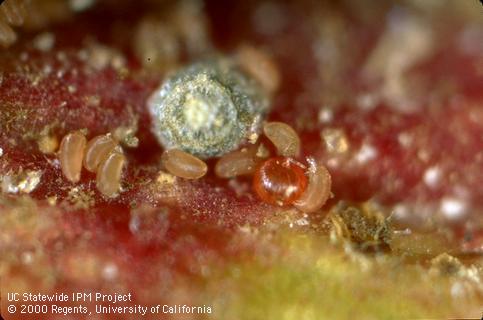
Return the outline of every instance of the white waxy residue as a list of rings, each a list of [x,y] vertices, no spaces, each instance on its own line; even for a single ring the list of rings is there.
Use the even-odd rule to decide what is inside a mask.
[[[75,11],[80,12],[78,11],[83,11],[90,8],[95,2],[95,0],[69,0],[69,5],[72,10]]]
[[[337,128],[324,128],[320,134],[321,138],[325,143],[328,152],[331,153],[341,154],[347,152],[349,149],[349,142],[347,137],[343,129]]]
[[[397,220],[404,219],[406,219],[410,214],[408,207],[403,204],[398,204],[396,205],[395,205],[391,214],[391,218],[392,217]]]
[[[319,123],[330,123],[333,119],[333,112],[330,108],[326,107],[320,109],[318,115],[318,119]]]
[[[389,101],[393,107],[405,110],[411,107],[411,102],[415,97],[407,76],[407,71],[431,55],[434,49],[433,31],[426,20],[414,13],[396,6],[389,13],[387,17],[387,24],[386,29],[375,46],[362,69],[364,76],[373,81],[382,83],[382,95],[385,100]]]
[[[131,232],[139,241],[144,242],[159,241],[163,240],[169,228],[169,217],[168,219],[169,212],[167,208],[154,208],[142,206],[133,210],[132,209],[129,225],[129,229]]]
[[[450,197],[447,197],[442,199],[441,204],[441,210],[442,212],[447,218],[452,219],[457,219],[463,216],[466,211],[466,203],[459,199]]]
[[[359,151],[356,153],[355,157],[356,161],[360,163],[360,164],[364,164],[377,157],[378,151],[371,145],[367,144],[363,144]]]
[[[47,52],[51,50],[54,47],[55,43],[55,35],[49,32],[43,32],[36,36],[33,41],[33,44],[36,49],[43,52]]]
[[[8,174],[3,177],[1,185],[2,192],[7,193],[29,193],[33,191],[38,185],[40,181],[42,175],[41,171],[26,170],[21,172],[17,174]]]
[[[406,148],[410,147],[413,141],[414,140],[412,135],[411,135],[407,132],[401,132],[398,136],[398,141],[400,145]]]
[[[102,273],[104,279],[109,280],[114,280],[118,275],[118,266],[113,263],[109,263],[103,268]]]
[[[430,187],[433,188],[437,186],[440,180],[441,175],[441,171],[438,166],[434,166],[429,168],[425,171],[423,178],[425,184]]]

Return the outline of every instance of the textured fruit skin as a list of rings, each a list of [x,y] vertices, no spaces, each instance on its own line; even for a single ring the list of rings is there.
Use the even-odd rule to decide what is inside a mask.
[[[258,196],[264,201],[270,204],[283,206],[288,205],[300,197],[307,187],[307,179],[304,168],[298,163],[291,158],[283,157],[275,157],[267,160],[260,165],[256,171],[253,180],[253,187]]]
[[[177,148],[201,158],[220,156],[235,149],[248,138],[259,131],[260,124],[268,110],[268,100],[255,81],[234,68],[229,61],[221,60],[213,60],[207,62],[197,63],[187,67],[166,80],[162,86],[154,92],[148,102],[148,106],[153,120],[153,132],[163,146],[168,149]]]
[[[57,40],[52,52],[32,52],[28,37],[0,54],[2,69],[0,88],[0,176],[37,177],[40,181],[30,193],[0,195],[2,285],[10,281],[16,290],[26,283],[33,292],[79,292],[79,288],[96,293],[101,288],[113,288],[132,293],[140,305],[175,305],[197,301],[216,305],[214,318],[230,315],[238,319],[278,319],[336,313],[333,319],[346,319],[352,313],[367,318],[428,318],[469,317],[469,310],[480,312],[481,303],[468,301],[475,291],[463,291],[464,296],[454,297],[455,283],[471,289],[466,277],[427,277],[426,264],[439,253],[448,251],[465,259],[481,259],[483,233],[480,224],[483,204],[481,139],[483,132],[481,74],[475,66],[482,53],[466,54],[460,49],[459,30],[452,21],[460,19],[455,11],[448,14],[441,33],[444,46],[409,72],[430,80],[426,89],[428,102],[447,81],[457,86],[411,113],[402,113],[383,100],[371,109],[357,107],[361,95],[359,71],[384,27],[380,10],[353,0],[341,10],[305,10],[303,2],[279,2],[287,20],[284,28],[269,35],[251,30],[256,1],[212,1],[214,33],[221,50],[245,41],[259,43],[273,53],[282,73],[281,84],[268,120],[288,122],[301,136],[303,157],[312,156],[328,167],[333,177],[335,197],[319,212],[305,216],[290,206],[281,208],[266,204],[257,197],[246,178],[220,179],[210,174],[196,181],[182,181],[159,171],[162,150],[150,130],[150,116],[145,103],[165,74],[148,75],[131,63],[126,66],[127,71],[95,66],[83,55],[90,50],[80,38],[91,33],[108,48],[123,50],[129,37],[113,37],[119,25],[106,10],[88,12],[50,30]],[[70,131],[87,128],[89,138],[128,125],[138,116],[139,147],[127,150],[130,165],[126,167],[125,190],[116,199],[105,199],[96,189],[92,174],[83,171],[80,182],[74,185],[63,178],[54,155],[41,153],[36,140],[46,134],[59,140]],[[399,232],[391,245],[394,253],[374,259],[372,255],[354,256],[339,246],[334,246],[323,233],[321,221],[326,210],[339,199],[383,201],[402,232],[409,226],[400,221],[402,215],[414,233]],[[439,233],[431,230],[422,234],[416,229],[426,227],[423,219],[437,217],[440,200],[462,190],[468,214],[457,225],[455,237],[450,226]],[[342,130],[347,148],[328,148],[320,134],[324,129]],[[153,1],[130,2],[135,10],[125,10],[123,1],[112,4],[127,14],[121,21],[129,30],[136,22],[130,15],[146,14],[137,8]],[[313,48],[335,47],[340,54],[319,59],[313,55]],[[312,14],[327,15],[315,21],[330,24],[324,28],[313,28]],[[342,36],[331,28],[331,22],[346,28]],[[332,98],[336,90],[344,90],[343,101]],[[428,180],[426,172],[439,172],[438,179]],[[441,11],[431,11],[432,21],[437,21]],[[338,42],[347,39],[348,46],[337,49]],[[350,304],[354,296],[368,297]],[[330,83],[336,74],[343,81]],[[324,36],[311,34],[322,29]],[[369,16],[360,18],[359,9]],[[448,6],[463,2],[449,1]],[[468,267],[472,261],[462,260]],[[106,318],[119,319],[118,314]]]

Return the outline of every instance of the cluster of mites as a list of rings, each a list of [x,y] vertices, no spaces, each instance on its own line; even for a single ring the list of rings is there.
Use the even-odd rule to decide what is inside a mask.
[[[300,163],[300,138],[293,128],[282,122],[264,122],[263,133],[276,150],[277,156],[271,157],[262,151],[265,147],[259,142],[257,129],[261,120],[265,117],[269,108],[268,96],[272,95],[279,83],[279,75],[272,61],[260,51],[249,47],[239,49],[236,59],[216,59],[191,65],[167,79],[161,87],[153,93],[147,104],[153,120],[153,132],[165,149],[161,159],[164,169],[175,176],[186,179],[200,179],[208,173],[208,166],[202,159],[219,157],[214,169],[216,176],[226,179],[251,175],[253,179],[253,189],[264,202],[280,206],[293,206],[304,212],[314,212],[321,208],[331,195],[331,177],[326,168],[310,157]],[[88,170],[97,173],[97,189],[107,197],[116,197],[121,189],[121,175],[126,159],[117,140],[109,134],[96,137],[87,143],[85,136],[79,131],[74,131],[63,138],[59,152],[62,171],[67,179],[73,182],[79,181],[82,165]],[[246,145],[246,136],[251,144],[240,149],[240,145]]]
[[[122,170],[126,160],[125,156],[117,140],[109,134],[101,135],[94,137],[88,143],[85,135],[80,131],[74,131],[63,137],[59,151],[59,157],[61,169],[65,177],[72,182],[79,182],[83,165],[87,171],[96,172],[96,184],[99,191],[107,197],[113,197],[117,196],[121,188],[121,180]]]
[[[292,205],[304,212],[314,212],[321,208],[331,195],[331,177],[326,168],[311,158],[307,158],[307,165],[296,160],[300,152],[300,140],[296,132],[289,125],[279,122],[267,122],[263,127],[263,133],[273,144],[277,151],[277,156],[265,159],[259,153],[259,145],[255,145],[230,152],[219,159],[214,168],[216,175],[221,178],[232,178],[244,175],[253,175],[253,189],[262,200],[268,203],[281,206]],[[117,196],[121,187],[121,178],[122,170],[126,160],[118,141],[109,134],[97,136],[87,142],[85,135],[79,131],[75,131],[66,135],[62,140],[59,152],[59,156],[62,172],[67,179],[72,182],[79,182],[82,166],[89,171],[97,174],[97,187],[102,194],[109,197]],[[206,175],[208,167],[204,161],[193,155],[178,149],[165,150],[162,156],[162,163],[166,171],[176,176],[187,179],[199,179]]]
[[[263,127],[263,133],[273,144],[277,151],[277,156],[264,159],[258,151],[260,146],[256,145],[233,151],[221,157],[217,162],[214,169],[217,176],[221,178],[232,178],[244,175],[253,175],[253,189],[263,201],[274,205],[283,206],[292,205],[304,212],[314,212],[321,208],[329,198],[331,194],[331,177],[326,168],[311,158],[307,158],[307,165],[296,160],[300,152],[300,138],[291,126],[281,122],[266,122]],[[204,176],[208,170],[206,163],[193,155],[177,149],[166,150],[161,158],[166,170],[176,176],[188,179],[198,179]]]

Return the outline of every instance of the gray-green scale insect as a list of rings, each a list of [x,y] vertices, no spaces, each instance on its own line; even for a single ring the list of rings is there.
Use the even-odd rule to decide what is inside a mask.
[[[193,64],[178,72],[166,80],[162,85],[149,99],[148,106],[153,118],[153,131],[162,145],[168,149],[177,148],[201,158],[217,157],[235,149],[249,138],[258,134],[262,120],[268,112],[269,104],[267,96],[259,87],[258,83],[240,71],[228,60],[219,59]]]

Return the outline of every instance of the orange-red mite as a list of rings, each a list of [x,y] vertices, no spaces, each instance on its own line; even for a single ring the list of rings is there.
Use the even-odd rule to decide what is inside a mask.
[[[283,206],[291,204],[300,197],[307,187],[308,181],[306,176],[304,166],[291,158],[285,157],[273,157],[262,163],[257,169],[254,176],[253,183],[254,190],[262,200],[268,203]]]

